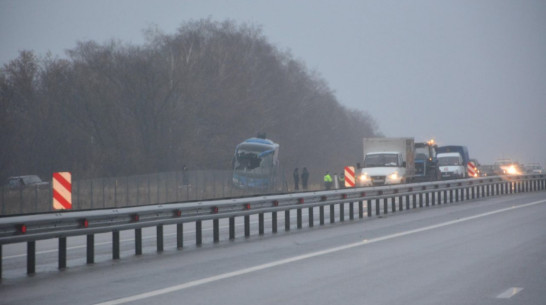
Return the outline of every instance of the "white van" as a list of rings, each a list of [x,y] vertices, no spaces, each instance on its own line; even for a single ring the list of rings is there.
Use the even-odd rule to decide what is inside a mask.
[[[466,167],[464,166],[463,161],[461,155],[457,152],[452,152],[448,153],[437,153],[438,167],[441,174],[441,179],[459,179],[464,178],[465,174]]]

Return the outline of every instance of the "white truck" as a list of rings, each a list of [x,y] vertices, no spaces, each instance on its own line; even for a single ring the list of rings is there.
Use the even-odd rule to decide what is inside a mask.
[[[414,162],[414,138],[363,138],[363,165],[360,170],[358,182],[358,186],[373,186],[395,184],[405,183],[411,181],[415,173]]]
[[[440,171],[442,180],[453,179],[460,179],[465,177],[466,167],[463,161],[462,155],[458,152],[450,152],[446,153],[438,153],[437,156],[438,163],[438,167]]]

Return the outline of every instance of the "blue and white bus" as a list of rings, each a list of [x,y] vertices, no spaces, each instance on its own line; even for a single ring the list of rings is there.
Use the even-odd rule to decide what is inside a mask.
[[[235,153],[233,160],[233,172],[232,181],[235,186],[242,189],[256,189],[265,190],[275,187],[277,172],[279,165],[278,156],[279,148],[279,144],[265,138],[265,135],[259,135],[255,138],[249,138],[236,146]]]

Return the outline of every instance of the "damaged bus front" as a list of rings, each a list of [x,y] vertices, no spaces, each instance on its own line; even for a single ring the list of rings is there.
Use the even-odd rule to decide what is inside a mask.
[[[265,138],[265,136],[248,139],[236,146],[235,154],[233,160],[233,175],[232,179],[235,186],[242,189],[256,189],[265,190],[274,188],[276,180],[278,165],[278,158],[279,144]]]

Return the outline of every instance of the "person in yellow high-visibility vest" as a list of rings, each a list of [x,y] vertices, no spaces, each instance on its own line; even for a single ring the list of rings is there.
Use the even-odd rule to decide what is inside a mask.
[[[332,181],[333,181],[331,176],[328,171],[327,173],[326,171],[326,175],[324,177],[324,184],[326,189],[331,189],[332,185]]]

